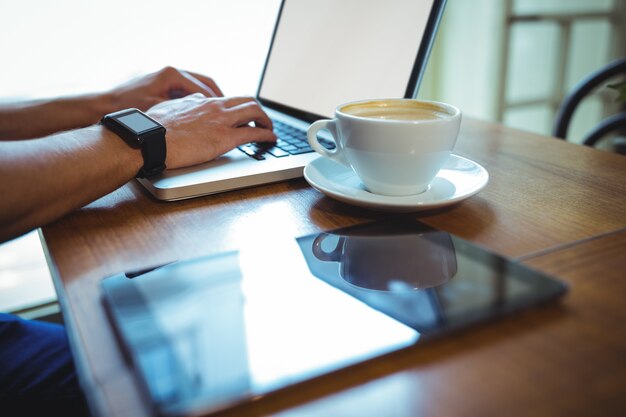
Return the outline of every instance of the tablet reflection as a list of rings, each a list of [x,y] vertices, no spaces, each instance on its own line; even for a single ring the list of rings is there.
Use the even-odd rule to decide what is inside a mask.
[[[400,292],[435,287],[446,282],[456,274],[457,270],[456,256],[451,238],[448,233],[432,230],[426,230],[422,233],[394,234],[392,230],[379,234],[355,236],[323,233],[314,238],[312,251],[317,260],[325,262],[337,262],[339,266],[339,273],[342,279],[360,289]],[[333,248],[328,251],[329,244]]]
[[[312,274],[375,308],[416,329],[432,327],[441,322],[443,313],[436,289],[452,279],[457,275],[457,257],[453,240],[449,234],[415,222],[401,222],[379,223],[370,227],[349,228],[338,232],[321,234],[298,239]]]

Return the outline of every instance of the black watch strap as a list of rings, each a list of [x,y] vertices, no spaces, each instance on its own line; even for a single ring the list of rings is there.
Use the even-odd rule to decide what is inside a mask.
[[[141,147],[142,154],[144,161],[144,165],[137,174],[138,178],[150,177],[159,174],[164,171],[165,167],[164,162],[166,158],[166,146],[164,132],[162,131],[156,131],[147,135],[146,135]]]
[[[166,151],[165,127],[136,108],[131,108],[106,115],[102,118],[101,123],[122,138],[127,144],[133,148],[140,148],[144,162],[143,166],[138,172],[136,176],[140,178],[150,177],[161,173],[165,169]]]

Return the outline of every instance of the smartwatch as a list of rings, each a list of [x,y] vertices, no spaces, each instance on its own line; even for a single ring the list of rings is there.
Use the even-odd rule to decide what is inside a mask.
[[[122,138],[127,144],[133,148],[140,148],[144,160],[144,164],[137,174],[137,178],[144,178],[153,176],[161,173],[165,168],[166,152],[165,127],[138,109],[132,108],[105,115],[101,120],[101,124]]]

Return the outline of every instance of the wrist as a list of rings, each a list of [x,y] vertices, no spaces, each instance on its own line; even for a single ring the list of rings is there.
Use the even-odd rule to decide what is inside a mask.
[[[128,146],[118,135],[111,131],[103,125],[98,124],[86,128],[97,133],[108,150],[105,154],[112,156],[112,159],[116,161],[119,170],[122,170],[128,174],[124,177],[134,178],[136,173],[142,168],[144,162],[141,149]]]
[[[109,92],[103,93],[97,93],[85,96],[89,106],[95,119],[94,123],[99,122],[102,117],[107,114],[116,111],[120,109],[116,99],[115,95]]]
[[[54,100],[53,103],[56,103],[72,113],[74,118],[68,125],[69,129],[90,126],[98,123],[104,114],[111,113],[113,106],[112,100],[107,93],[94,93],[67,97]]]

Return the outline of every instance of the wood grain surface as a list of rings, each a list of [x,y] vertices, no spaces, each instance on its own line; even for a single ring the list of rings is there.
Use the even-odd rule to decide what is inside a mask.
[[[609,416],[626,404],[617,393],[626,391],[624,376],[625,333],[616,327],[626,319],[625,287],[626,183],[626,158],[616,155],[475,120],[464,120],[455,152],[481,163],[490,173],[490,184],[481,193],[449,209],[415,214],[420,220],[551,273],[571,284],[571,292],[562,302],[405,351],[372,362],[233,411],[232,415],[259,415],[263,414],[408,416],[423,415],[586,415],[605,410]],[[98,283],[103,277],[117,272],[254,245],[271,245],[272,239],[289,238],[386,217],[392,215],[351,206],[326,198],[301,179],[171,203],[158,202],[133,182],[43,229],[42,233],[82,381],[93,405],[102,416],[148,416],[132,376],[122,359],[101,306]]]

